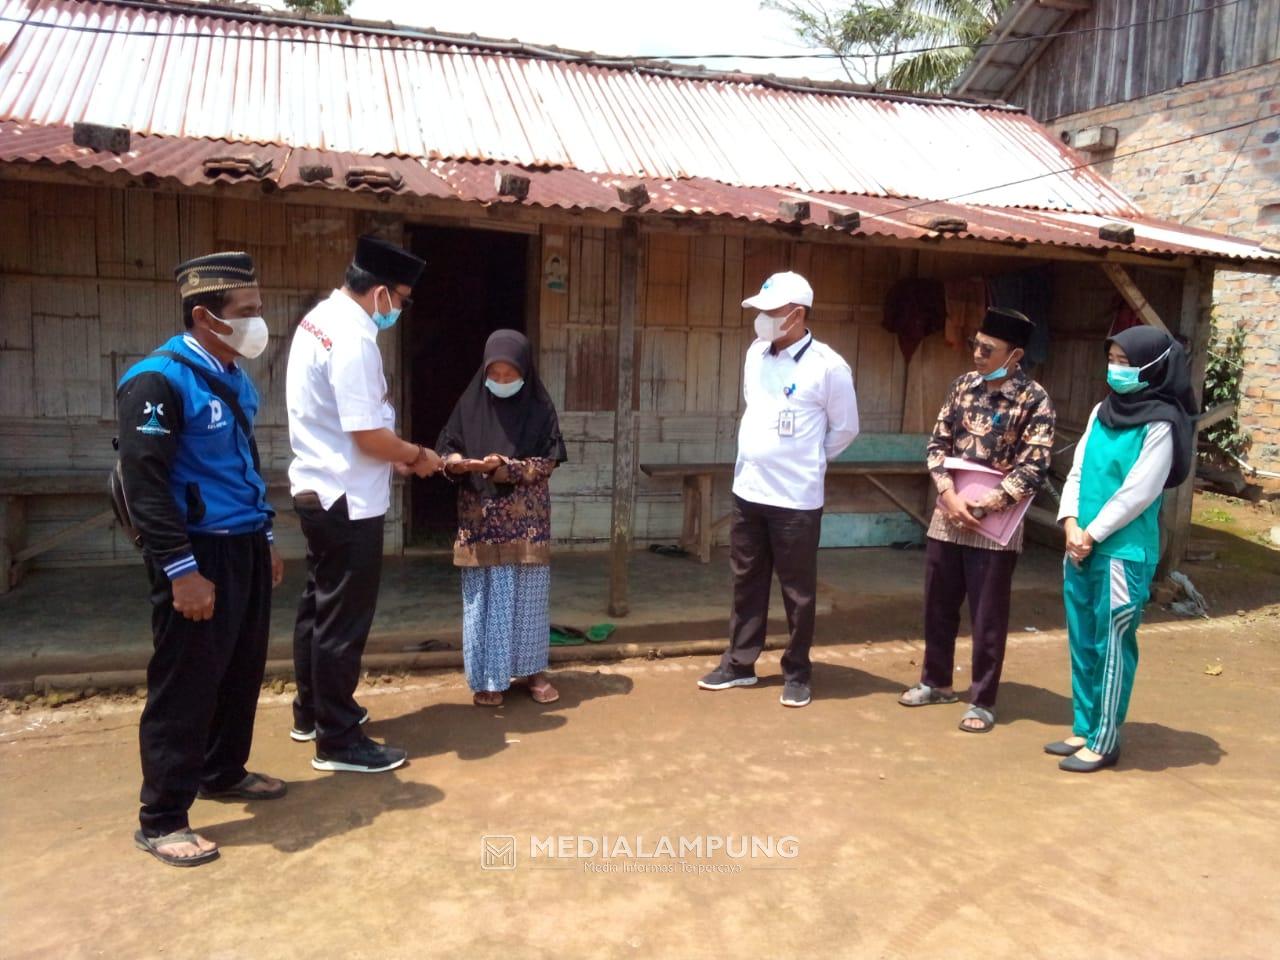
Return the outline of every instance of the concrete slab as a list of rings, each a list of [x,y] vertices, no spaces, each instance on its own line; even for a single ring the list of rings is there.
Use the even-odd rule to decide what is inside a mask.
[[[146,578],[140,566],[36,570],[15,591],[0,597],[0,680],[27,680],[41,675],[144,669],[151,650]],[[633,557],[630,593],[633,612],[613,622],[606,614],[609,563],[604,553],[564,552],[554,558],[552,585],[552,621],[582,628],[606,621],[619,626],[614,642],[724,638],[727,627],[731,583],[726,551],[719,550],[710,565],[638,551]],[[429,640],[431,650],[460,649],[460,592],[458,574],[445,556],[387,558],[377,612],[368,648],[370,653],[394,653]],[[923,556],[921,551],[876,548],[822,550],[819,565],[819,617],[827,620],[840,611],[919,619]],[[287,564],[286,580],[275,594],[269,657],[278,660],[290,659],[294,608],[302,587],[303,565],[297,561]],[[1060,558],[1050,550],[1032,547],[1024,554],[1016,581],[1017,590],[1056,593],[1060,588]],[[776,587],[771,609],[774,629],[783,629],[783,605]]]

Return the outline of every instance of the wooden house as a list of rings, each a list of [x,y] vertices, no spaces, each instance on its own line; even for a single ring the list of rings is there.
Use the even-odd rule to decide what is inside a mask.
[[[380,340],[405,435],[431,443],[495,327],[525,329],[559,410],[571,458],[553,477],[554,536],[561,547],[612,547],[612,610],[625,613],[627,550],[691,534],[699,551],[725,531],[713,523],[725,510],[751,318],[739,304],[770,272],[800,270],[818,291],[811,324],[853,367],[864,432],[830,486],[824,544],[853,545],[915,539],[932,497],[918,465],[923,443],[949,381],[968,366],[955,329],[929,332],[907,359],[884,308],[896,284],[952,282],[1037,296],[1048,348],[1034,371],[1054,396],[1064,428],[1080,428],[1103,386],[1103,313],[1117,289],[1143,318],[1186,335],[1202,372],[1214,271],[1280,271],[1280,257],[1252,243],[1153,220],[1024,112],[996,103],[870,93],[853,87],[724,74],[337,20],[291,18],[246,7],[98,0],[6,0],[0,25],[0,419],[0,497],[7,583],[28,563],[85,565],[135,560],[104,514],[103,475],[111,461],[118,376],[181,325],[171,268],[184,258],[221,249],[245,249],[256,259],[273,334],[268,352],[249,366],[265,398],[257,433],[274,480],[290,461],[283,401],[285,359],[294,326],[312,303],[339,283],[358,234],[371,230],[408,245],[429,261],[411,313]],[[396,488],[385,541],[390,552],[446,542],[453,508],[448,490],[426,481]],[[1167,525],[1174,556],[1189,521],[1189,488],[1172,499]],[[280,542],[296,551],[300,538],[282,521]],[[287,489],[272,490],[287,521]]]

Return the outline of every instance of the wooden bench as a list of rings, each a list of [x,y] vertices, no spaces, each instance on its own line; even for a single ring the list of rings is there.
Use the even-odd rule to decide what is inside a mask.
[[[928,519],[921,511],[892,490],[881,478],[891,476],[925,475],[928,471],[924,461],[924,449],[928,435],[910,434],[863,434],[836,461],[828,464],[827,477],[862,476],[897,507],[927,530]],[[730,521],[731,513],[711,521],[714,482],[717,477],[733,476],[734,463],[641,463],[640,470],[650,478],[682,478],[683,513],[680,546],[696,556],[703,563],[710,563],[713,533]]]
[[[0,594],[6,593],[20,582],[27,563],[36,557],[93,530],[112,525],[115,521],[109,498],[107,468],[89,471],[47,472],[31,471],[0,474]],[[35,543],[27,544],[27,501],[32,498],[49,496],[89,496],[102,499],[103,508],[90,516],[60,529]],[[268,476],[268,489],[289,488],[287,474],[272,471]],[[279,517],[292,520],[292,515],[281,513]]]

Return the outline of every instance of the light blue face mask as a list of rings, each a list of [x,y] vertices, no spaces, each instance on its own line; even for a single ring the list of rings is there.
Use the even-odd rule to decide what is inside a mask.
[[[1008,370],[1007,365],[981,376],[984,381],[993,381],[1002,379],[1008,376]]]
[[[486,388],[495,396],[502,399],[510,398],[516,395],[522,388],[524,384],[524,380],[520,379],[507,383],[500,383],[490,378],[486,378],[485,383]]]
[[[393,305],[388,313],[384,313],[376,309],[376,298],[375,301],[375,311],[371,318],[379,330],[385,330],[395,325],[399,318],[402,312],[401,308],[395,308]],[[390,293],[388,293],[389,303],[391,300]]]
[[[1106,377],[1108,385],[1113,391],[1119,394],[1128,394],[1143,389],[1147,384],[1139,379],[1139,368],[1121,365],[1109,364]]]
[[[1129,394],[1145,388],[1150,384],[1140,379],[1141,371],[1163,360],[1169,354],[1171,347],[1155,359],[1141,367],[1113,364],[1108,364],[1107,379],[1108,386],[1115,392],[1119,394]]]

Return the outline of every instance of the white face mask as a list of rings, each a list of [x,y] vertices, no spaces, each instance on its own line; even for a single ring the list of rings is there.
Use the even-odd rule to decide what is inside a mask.
[[[762,312],[757,314],[754,323],[754,329],[758,338],[772,343],[783,336],[783,329],[787,324],[790,314],[780,318],[773,317],[768,314]]]
[[[238,354],[246,359],[255,359],[263,353],[269,341],[269,328],[264,318],[260,316],[241,318],[220,318],[210,312],[211,317],[231,327],[231,332],[224,334],[217,331],[210,331]]]

